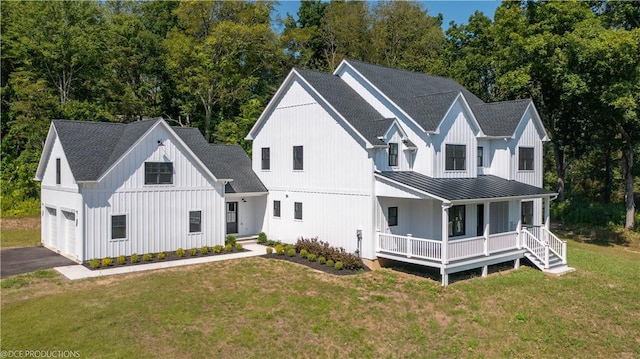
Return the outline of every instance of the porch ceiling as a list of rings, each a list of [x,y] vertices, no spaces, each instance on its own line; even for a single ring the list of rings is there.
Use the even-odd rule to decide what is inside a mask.
[[[492,175],[480,175],[476,178],[432,178],[419,173],[408,171],[397,171],[393,172],[376,172],[374,176],[383,178],[418,191],[432,195],[434,197],[441,198],[451,202],[456,201],[508,198],[535,198],[550,197],[555,195],[555,193],[544,189],[512,180],[508,180]]]

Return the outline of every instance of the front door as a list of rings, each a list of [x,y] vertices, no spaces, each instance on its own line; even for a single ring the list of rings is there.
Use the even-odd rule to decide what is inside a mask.
[[[238,232],[238,225],[237,221],[238,217],[238,202],[227,202],[226,220],[227,224],[227,234],[232,234]]]
[[[484,204],[478,204],[477,207],[477,236],[483,236],[484,234]]]

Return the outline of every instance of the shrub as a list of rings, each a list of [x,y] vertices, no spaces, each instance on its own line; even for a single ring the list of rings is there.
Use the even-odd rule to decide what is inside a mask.
[[[280,244],[276,245],[275,248],[276,254],[280,255],[284,255],[284,247]]]
[[[307,250],[306,249],[302,249],[300,252],[300,257],[303,258],[307,258],[308,254],[309,254]]]
[[[112,265],[113,263],[113,259],[108,257],[107,258],[103,258],[101,261],[101,266],[103,267],[107,267]]]
[[[101,263],[102,262],[98,259],[91,259],[89,262],[89,264],[90,268],[95,269],[99,268]]]
[[[287,250],[287,255],[290,257],[294,257],[296,254],[296,252],[294,248],[289,248],[291,249]]]
[[[207,245],[201,247],[201,253],[204,254],[208,254],[210,250],[210,249]]]
[[[344,269],[357,270],[365,267],[364,265],[359,257],[354,254],[348,253],[342,248],[338,248],[332,247],[326,242],[319,241],[317,238],[313,238],[309,239],[299,238],[295,245],[296,250],[300,251],[305,250],[309,253],[315,253],[318,257],[323,256],[327,261],[332,259],[333,263],[342,261]]]
[[[226,244],[224,248],[224,251],[227,252],[231,252],[233,250],[233,246],[230,244]]]
[[[123,265],[126,264],[126,257],[123,255],[119,255],[121,256],[118,256],[116,260],[119,265]]]
[[[231,245],[233,248],[236,244],[236,237],[233,235],[228,235],[226,238],[225,242],[225,246],[227,245]]]
[[[307,257],[307,259],[311,262],[315,262],[316,260],[316,254],[310,253],[309,253]]]
[[[326,262],[326,258],[324,256],[320,256],[319,258],[318,256],[318,263],[324,265]]]
[[[295,251],[295,247],[293,245],[289,244],[285,245],[284,248],[285,252],[287,252],[291,249],[294,249]]]
[[[264,232],[260,232],[258,235],[258,243],[263,244],[267,243],[267,236]]]
[[[183,257],[185,254],[185,250],[182,248],[178,248],[175,252],[178,257]]]
[[[342,270],[343,268],[343,263],[340,261],[339,261],[335,263],[335,269],[338,270]]]
[[[142,258],[143,261],[152,261],[153,257],[152,254],[148,253],[147,253],[143,255]]]
[[[214,246],[212,250],[214,251],[212,252],[218,254],[222,252],[223,248],[223,246],[221,245],[217,245],[215,246]]]
[[[330,259],[328,261],[327,259],[326,265],[329,267],[334,267],[334,261]]]
[[[241,251],[243,250],[243,245],[240,243],[236,243],[235,248],[236,250]]]
[[[266,253],[268,254],[272,254],[273,252],[273,248],[269,247],[266,248]]]
[[[157,252],[156,258],[159,260],[164,260],[166,257],[166,253],[164,252],[159,252],[158,254]]]
[[[197,256],[198,250],[197,248],[191,248],[189,251],[190,256]]]
[[[135,253],[130,256],[130,261],[131,263],[135,263],[139,262],[140,258],[139,260],[139,255]]]

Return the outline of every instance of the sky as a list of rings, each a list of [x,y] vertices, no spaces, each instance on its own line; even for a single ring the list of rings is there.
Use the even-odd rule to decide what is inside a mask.
[[[440,12],[443,16],[443,30],[448,29],[450,21],[454,21],[457,24],[466,24],[470,15],[471,15],[477,10],[482,11],[486,17],[493,18],[496,8],[500,6],[501,1],[479,0],[455,1],[457,0],[442,0],[440,1],[420,1],[428,11],[428,15],[435,16]],[[276,6],[276,11],[284,18],[288,12],[297,18],[297,12],[300,2],[296,0],[279,0],[279,5]]]

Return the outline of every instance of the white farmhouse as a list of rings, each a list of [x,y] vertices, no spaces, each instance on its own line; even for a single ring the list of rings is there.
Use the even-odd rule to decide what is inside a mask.
[[[247,136],[253,143],[253,169],[269,191],[263,227],[270,237],[291,243],[300,237],[315,237],[352,252],[357,250],[365,260],[390,259],[440,268],[444,285],[448,284],[448,274],[482,266],[484,275],[488,265],[508,261],[518,264],[525,255],[543,270],[559,273],[566,271],[566,244],[549,231],[549,202],[557,195],[542,188],[543,143],[548,138],[532,100],[485,103],[451,79],[344,60],[333,74],[297,69],[292,70]]]
[[[126,124],[54,120],[51,125],[35,178],[41,182],[42,224],[42,244],[76,261],[124,255],[151,253],[223,244],[226,234],[254,235],[261,230],[266,202],[266,189],[251,169],[251,161],[240,146],[210,145],[196,128],[173,128],[160,118]]]

